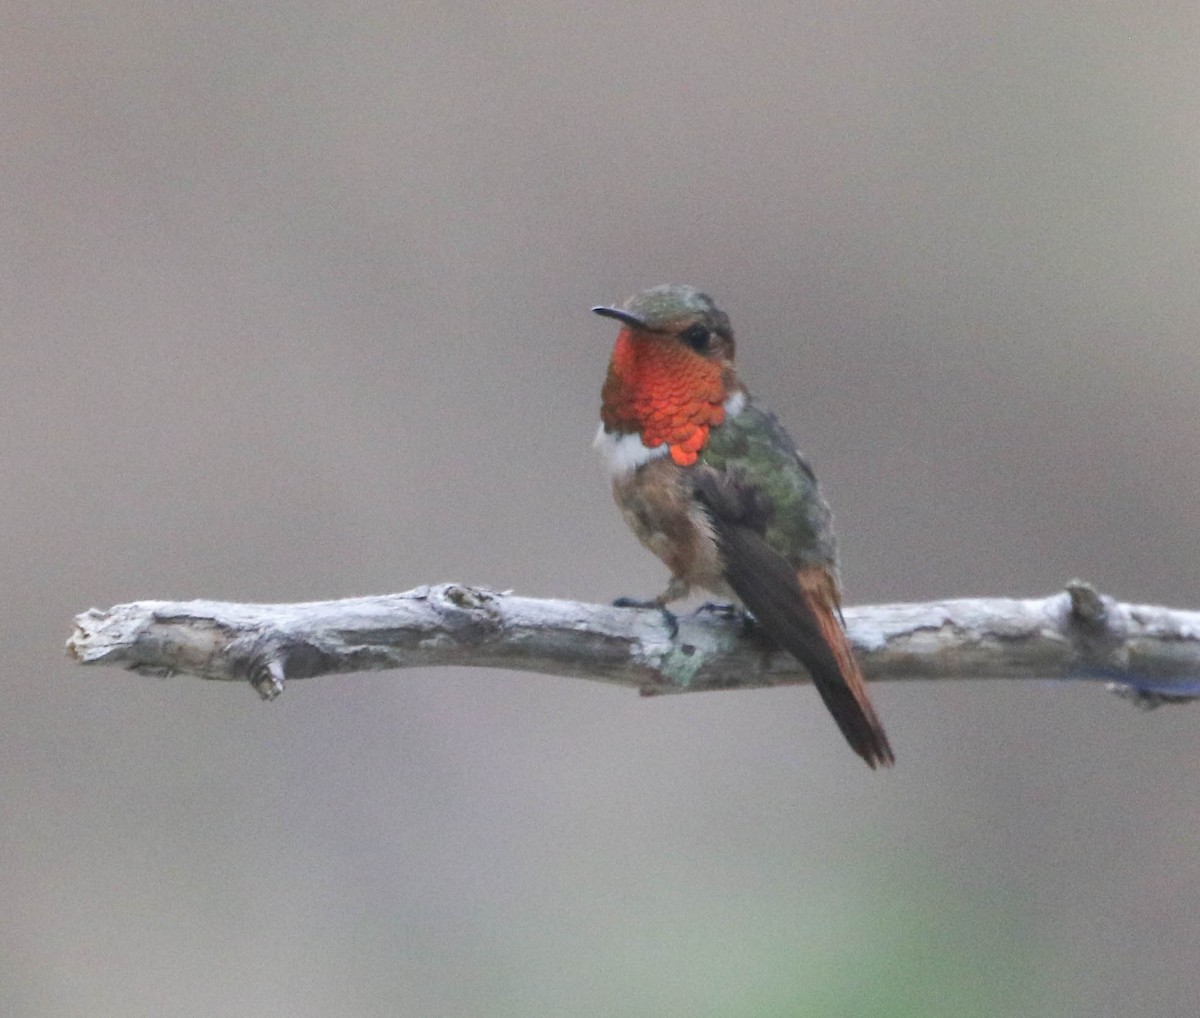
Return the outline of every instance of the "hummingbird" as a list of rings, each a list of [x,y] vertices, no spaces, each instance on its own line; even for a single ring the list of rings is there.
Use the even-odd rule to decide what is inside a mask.
[[[621,600],[617,603],[661,608],[699,588],[740,603],[769,637],[801,662],[851,748],[873,768],[895,762],[887,736],[874,710],[844,628],[832,516],[812,470],[776,417],[755,403],[734,369],[735,341],[729,318],[706,294],[688,285],[668,284],[646,289],[620,306],[596,306],[593,312],[621,323],[601,395],[601,422],[595,443],[610,471],[615,502],[638,540],[665,563],[672,575],[664,593],[648,601]]]

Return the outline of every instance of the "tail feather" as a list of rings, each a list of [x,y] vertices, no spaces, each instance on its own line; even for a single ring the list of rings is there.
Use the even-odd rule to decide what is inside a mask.
[[[852,748],[873,768],[877,765],[890,766],[895,760],[887,735],[875,712],[867,691],[865,681],[841,623],[836,584],[827,570],[810,568],[799,572],[798,583],[803,597],[833,658],[834,669],[830,671],[827,662],[815,666],[801,658],[812,673],[817,690]]]
[[[817,690],[852,749],[872,768],[892,765],[895,759],[887,735],[871,704],[864,679],[839,619],[839,594],[832,571],[820,565],[795,570],[752,529],[718,522],[716,527],[724,565],[724,577],[768,635],[796,657],[809,670]]]

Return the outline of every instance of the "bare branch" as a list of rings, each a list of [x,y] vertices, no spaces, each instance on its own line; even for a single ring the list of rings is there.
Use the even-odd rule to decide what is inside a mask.
[[[658,611],[529,598],[453,583],[390,595],[298,604],[255,605],[207,601],[143,601],[80,613],[66,649],[79,663],[116,665],[147,675],[193,674],[207,679],[250,682],[266,700],[281,693],[285,680],[361,670],[454,665],[496,667],[584,678],[638,688],[644,694],[785,685],[809,680],[793,657],[777,650],[737,611],[708,608],[680,617],[676,634]],[[866,673],[871,680],[932,679],[1052,678],[1102,680],[1145,707],[1200,697],[1200,613],[1118,603],[1076,580],[1063,593],[1040,599],[973,599],[847,608],[846,625]]]

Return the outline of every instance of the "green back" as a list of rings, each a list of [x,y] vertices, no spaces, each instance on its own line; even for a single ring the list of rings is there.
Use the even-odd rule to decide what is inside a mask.
[[[748,399],[743,411],[712,430],[706,445],[699,455],[699,461],[722,471],[733,472],[764,493],[766,504],[774,507],[763,534],[767,542],[796,568],[816,564],[835,565],[836,545],[832,527],[832,514],[820,491],[813,471],[796,451],[794,443],[774,415],[758,408]]]

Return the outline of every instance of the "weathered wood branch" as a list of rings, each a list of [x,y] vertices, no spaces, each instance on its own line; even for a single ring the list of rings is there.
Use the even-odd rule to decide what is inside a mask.
[[[676,633],[658,611],[522,597],[453,583],[391,595],[297,604],[142,601],[79,614],[66,649],[80,663],[114,665],[148,675],[192,674],[211,680],[248,681],[267,700],[281,693],[285,680],[365,670],[454,665],[496,667],[591,679],[638,688],[643,694],[773,686],[809,681],[801,665],[768,642],[740,613],[708,608],[679,617]],[[1119,603],[1076,580],[1063,593],[1040,599],[972,599],[846,608],[847,631],[871,680],[1032,678],[1099,679],[1146,707],[1200,697],[1200,612]]]

